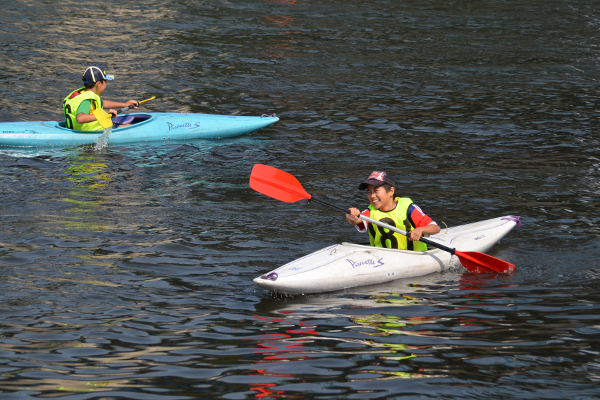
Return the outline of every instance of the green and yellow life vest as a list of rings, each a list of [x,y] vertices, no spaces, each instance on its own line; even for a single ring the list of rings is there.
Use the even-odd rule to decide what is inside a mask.
[[[80,92],[86,88],[82,87],[70,93],[63,101],[63,111],[64,111],[66,127],[70,129],[88,131],[101,131],[103,128],[98,121],[94,121],[81,124],[77,122],[77,111],[82,102],[86,100],[91,100],[91,106],[90,113],[97,108],[102,108],[103,104],[101,97],[89,90],[84,91],[77,95],[76,92]]]
[[[371,246],[405,250],[427,251],[427,247],[426,243],[409,241],[407,237],[399,233],[394,232],[369,222],[368,229],[370,242]],[[369,205],[370,217],[398,228],[407,232],[415,228],[411,222],[407,215],[408,209],[413,203],[410,198],[400,198],[394,198],[397,203],[393,210],[386,212],[375,209],[372,205]]]

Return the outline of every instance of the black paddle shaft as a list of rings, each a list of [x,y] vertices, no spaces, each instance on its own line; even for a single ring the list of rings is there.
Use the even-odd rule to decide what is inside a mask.
[[[409,233],[406,232],[398,228],[377,220],[361,215],[358,217],[361,219],[380,226],[403,235],[409,237]],[[450,248],[422,237],[419,241],[441,250],[446,251],[453,255],[454,255],[457,249]],[[343,212],[346,214],[349,214],[349,210],[337,205],[318,199],[311,195],[310,201],[315,201],[324,205],[334,208]]]

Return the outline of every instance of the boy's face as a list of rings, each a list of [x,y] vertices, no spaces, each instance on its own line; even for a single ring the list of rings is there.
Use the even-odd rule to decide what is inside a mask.
[[[101,80],[103,81],[99,81],[96,83],[97,89],[97,94],[100,95],[105,91],[107,86],[107,81],[105,80]]]
[[[383,211],[388,211],[392,210],[395,206],[394,197],[395,188],[393,187],[388,191],[382,186],[367,185],[367,193],[369,201],[373,206],[376,209]]]

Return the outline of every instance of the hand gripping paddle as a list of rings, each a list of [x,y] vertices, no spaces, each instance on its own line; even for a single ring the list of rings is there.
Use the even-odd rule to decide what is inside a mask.
[[[349,213],[347,209],[341,207],[316,198],[306,192],[298,180],[292,175],[276,168],[261,164],[256,164],[253,168],[250,178],[250,187],[256,191],[265,195],[284,202],[295,202],[301,200],[311,200],[339,210],[347,214]],[[450,248],[422,237],[420,241],[429,245],[457,256],[462,264],[469,272],[476,273],[501,273],[508,274],[514,272],[516,268],[513,264],[509,263],[486,254],[472,251],[461,252],[454,248]],[[408,233],[395,227],[365,216],[359,215],[361,219],[380,226],[392,231],[397,232],[408,237]]]
[[[100,124],[104,129],[111,128],[113,125],[112,117],[116,117],[111,114],[107,113],[104,109],[98,108],[93,111],[94,115]],[[117,114],[128,110],[134,106],[128,106],[122,108],[117,111]],[[155,99],[156,96],[151,97],[151,98],[138,102],[138,106],[143,104],[151,100]]]

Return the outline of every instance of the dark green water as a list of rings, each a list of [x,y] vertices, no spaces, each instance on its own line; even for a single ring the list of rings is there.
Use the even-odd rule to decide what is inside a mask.
[[[258,1],[32,2],[23,0],[3,3],[0,18],[0,122],[61,119],[61,99],[78,86],[86,66],[97,61],[116,77],[103,96],[115,100],[157,98],[143,108],[148,111],[256,115],[276,112],[282,121],[253,135],[225,140],[112,146],[99,152],[89,147],[28,151],[0,148],[0,390],[3,398],[134,399],[180,399],[196,397],[231,399],[373,399],[394,398],[445,399],[591,399],[600,397],[599,234],[600,173],[599,98],[600,10],[596,1],[387,1],[365,2]],[[455,271],[323,295],[276,297],[254,286],[252,278],[332,243],[365,241],[338,213],[311,203],[279,203],[251,191],[247,181],[254,163],[269,164],[295,174],[309,192],[338,204],[364,208],[368,202],[355,186],[373,170],[386,169],[401,182],[400,188],[437,220],[451,226],[509,214],[521,215],[523,223],[489,252],[518,266],[512,276],[474,276]]]

